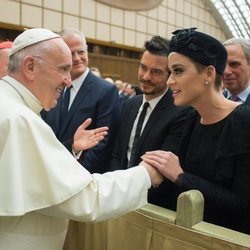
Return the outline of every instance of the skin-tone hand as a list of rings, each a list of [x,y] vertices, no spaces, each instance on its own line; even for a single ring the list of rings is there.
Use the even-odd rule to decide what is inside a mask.
[[[154,151],[148,152],[141,157],[143,160],[145,162],[156,168],[167,178],[172,182],[176,182],[177,179],[179,175],[183,173],[183,170],[180,165],[178,156],[177,156],[171,152],[167,151],[158,150]]]
[[[164,178],[163,176],[158,170],[147,163],[143,161],[138,165],[141,165],[145,167],[149,174],[151,181],[151,185],[154,187],[158,187],[162,182]]]
[[[88,118],[79,126],[74,135],[74,139],[72,147],[75,153],[77,154],[78,152],[86,150],[91,148],[95,146],[102,140],[103,140],[105,135],[107,135],[108,127],[102,127],[90,130],[86,130],[87,127],[91,124],[92,120],[91,118]]]

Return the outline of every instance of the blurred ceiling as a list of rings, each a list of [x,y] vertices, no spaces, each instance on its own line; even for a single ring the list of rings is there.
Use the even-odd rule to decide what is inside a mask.
[[[163,1],[161,0],[97,0],[95,1],[100,2],[106,4],[110,6],[119,8],[127,10],[139,11],[144,10],[148,10],[156,7]]]
[[[217,17],[218,18],[224,23],[223,27],[229,37],[239,37],[247,39],[250,39],[250,0],[213,0],[207,1],[205,0],[206,3],[209,4],[212,9]]]
[[[228,38],[235,37],[239,37],[243,38],[250,39],[250,0],[203,0],[205,4],[209,5],[209,6],[213,13],[220,22],[220,24],[225,32]],[[134,11],[151,9],[157,7],[163,0],[96,0],[96,1],[115,7],[128,10],[134,10]]]

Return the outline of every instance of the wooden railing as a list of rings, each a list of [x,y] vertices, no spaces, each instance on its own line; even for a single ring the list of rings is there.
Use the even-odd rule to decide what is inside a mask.
[[[196,190],[191,190],[180,195],[178,199],[176,212],[150,204],[147,205],[141,209],[118,218],[104,222],[94,223],[82,223],[71,221],[64,248],[64,250],[176,250],[193,250],[204,249],[213,250],[228,249],[243,250],[250,249],[250,236],[245,234],[204,222],[203,218],[204,200],[202,194]]]

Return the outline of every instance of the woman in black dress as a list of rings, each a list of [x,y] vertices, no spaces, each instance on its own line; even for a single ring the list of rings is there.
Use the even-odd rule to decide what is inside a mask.
[[[174,184],[174,192],[166,192],[166,196],[175,196],[175,202],[180,193],[187,190],[196,189],[202,192],[205,200],[204,220],[208,222],[250,234],[250,107],[244,104],[240,104],[226,99],[222,94],[222,75],[226,65],[227,53],[223,45],[214,38],[192,28],[175,31],[170,43],[169,67],[170,75],[167,83],[173,92],[174,101],[177,106],[191,105],[194,109],[187,119],[179,154],[177,156],[170,152],[160,150],[146,153],[141,159],[157,168]],[[168,205],[172,208],[172,204]]]

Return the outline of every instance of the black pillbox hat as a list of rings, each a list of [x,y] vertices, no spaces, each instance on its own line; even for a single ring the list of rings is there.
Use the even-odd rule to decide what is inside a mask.
[[[188,29],[177,30],[172,33],[174,35],[171,39],[169,45],[170,52],[176,52],[184,55],[194,60],[195,61],[207,66],[213,65],[218,73],[222,75],[226,66],[227,56],[227,52],[223,44],[213,37],[201,32],[196,31],[196,28],[190,28]]]

